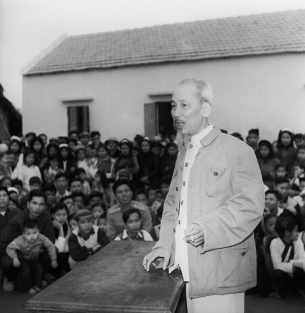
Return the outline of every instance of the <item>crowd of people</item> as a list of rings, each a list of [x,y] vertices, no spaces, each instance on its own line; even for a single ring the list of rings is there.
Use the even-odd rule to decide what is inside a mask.
[[[137,135],[133,141],[111,137],[102,144],[100,132],[96,131],[89,133],[72,131],[67,135],[61,135],[57,138],[48,138],[46,134],[37,135],[31,132],[22,137],[12,136],[10,143],[0,143],[0,281],[3,280],[3,289],[8,292],[16,289],[33,294],[39,292],[51,279],[58,278],[73,269],[114,240],[133,241],[131,240],[156,241],[159,237],[164,203],[175,167],[178,150],[173,137],[160,135],[150,138]],[[259,139],[259,129],[250,129],[246,141],[254,150],[261,172],[265,188],[265,215],[255,231],[257,254],[257,266],[258,282],[255,290],[263,297],[275,296],[285,299],[287,291],[302,292],[304,285],[305,254],[304,250],[305,238],[304,234],[305,226],[305,135],[293,133],[291,129],[283,128],[274,142]],[[240,134],[234,133],[232,135],[243,140]]]

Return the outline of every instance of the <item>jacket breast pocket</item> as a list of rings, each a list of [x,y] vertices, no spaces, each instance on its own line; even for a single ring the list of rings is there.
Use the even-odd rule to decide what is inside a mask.
[[[227,169],[223,167],[218,167],[220,168],[205,168],[204,171],[204,176],[202,180],[204,185],[204,189],[207,195],[211,197],[215,197],[226,194],[227,190]]]
[[[234,287],[243,285],[248,283],[252,281],[251,267],[249,255],[249,247],[239,247],[237,248],[233,248],[219,252],[218,282],[217,283],[218,287]]]

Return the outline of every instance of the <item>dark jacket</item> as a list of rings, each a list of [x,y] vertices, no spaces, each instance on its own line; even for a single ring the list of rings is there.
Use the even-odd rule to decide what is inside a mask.
[[[0,257],[6,254],[6,248],[14,239],[23,234],[23,222],[29,218],[29,211],[30,210],[26,209],[15,216],[8,222],[1,236],[0,241]],[[39,226],[39,230],[41,234],[45,236],[53,243],[55,243],[55,237],[53,229],[53,225],[52,220],[50,215],[47,211],[43,211],[37,219]]]
[[[4,215],[0,214],[0,237],[1,239],[1,235],[5,228],[5,227],[10,220],[16,215],[22,211],[18,209],[7,209]]]

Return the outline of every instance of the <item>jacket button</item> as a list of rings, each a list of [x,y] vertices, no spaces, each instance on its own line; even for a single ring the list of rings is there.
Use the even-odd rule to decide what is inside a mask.
[[[181,205],[183,205],[183,201],[181,201]]]
[[[241,255],[243,256],[247,253],[244,252],[242,252]]]
[[[193,147],[192,143],[191,145],[190,143],[189,148],[192,149]]]
[[[178,212],[178,208],[176,208],[176,212]]]
[[[176,187],[176,191],[178,191],[178,187]]]
[[[185,163],[185,167],[189,166],[188,165],[188,163]]]
[[[216,172],[214,172],[214,176],[218,176],[218,173]]]
[[[183,182],[183,186],[185,186],[185,182]]]
[[[176,230],[174,228],[173,230],[174,234]]]
[[[179,219],[178,222],[179,226],[181,222],[180,221]]]

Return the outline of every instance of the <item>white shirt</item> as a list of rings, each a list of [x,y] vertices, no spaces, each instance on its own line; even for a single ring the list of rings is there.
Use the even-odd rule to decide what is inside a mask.
[[[183,183],[181,187],[180,200],[180,208],[178,220],[176,228],[175,237],[176,246],[175,253],[175,263],[169,270],[169,274],[178,267],[180,267],[183,275],[184,281],[189,281],[188,247],[188,243],[183,240],[185,236],[185,231],[187,227],[187,194],[190,172],[194,162],[197,154],[201,146],[201,141],[214,127],[210,124],[209,126],[198,133],[191,138],[191,142],[187,148],[186,153],[183,170]]]

